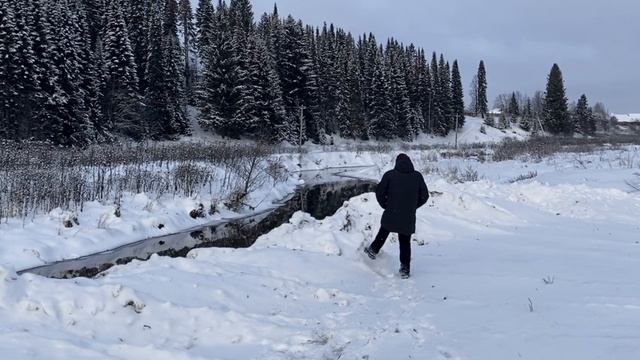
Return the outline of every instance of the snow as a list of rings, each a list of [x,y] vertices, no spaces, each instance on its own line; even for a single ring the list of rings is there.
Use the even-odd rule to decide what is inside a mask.
[[[531,134],[515,126],[511,129],[502,130],[493,127],[485,126],[486,134],[481,133],[480,129],[484,124],[484,119],[480,118],[467,116],[465,120],[465,124],[458,132],[458,144],[497,143],[507,138],[518,140],[526,140]],[[311,150],[321,148],[325,151],[340,151],[348,149],[349,146],[364,145],[394,145],[400,143],[397,141],[380,141],[372,140],[366,141],[349,139],[345,139],[338,136],[332,136],[332,146],[318,146],[314,145],[309,142],[305,144],[304,149]],[[197,121],[197,110],[191,109],[192,112],[190,116],[192,131],[192,135],[181,139],[183,141],[219,141],[224,139],[220,136],[203,130]],[[413,142],[404,142],[401,144],[410,145],[428,145],[433,146],[444,145],[453,146],[455,143],[455,132],[451,132],[445,137],[426,134],[420,134]],[[249,140],[242,140],[242,142],[249,142]]]
[[[507,138],[518,140],[524,140],[529,137],[529,133],[516,126],[514,128],[502,130],[488,126],[484,126],[486,134],[482,133],[480,130],[483,126],[484,119],[472,117],[468,117],[465,121],[465,126],[459,130],[458,137],[458,145],[485,143],[497,143]],[[455,133],[451,133],[446,137],[434,137],[423,134],[419,136],[417,142],[420,143],[434,145],[442,144],[447,145],[455,145]]]
[[[426,180],[434,195],[418,213],[417,231],[413,241],[412,278],[407,280],[398,279],[398,244],[394,236],[374,262],[362,255],[362,247],[373,239],[382,213],[372,193],[359,196],[346,203],[335,215],[321,221],[299,212],[286,224],[261,237],[251,249],[197,249],[181,260],[154,256],[151,260],[117,267],[94,279],[56,280],[30,275],[17,276],[9,264],[0,269],[0,353],[10,359],[142,359],[519,359],[633,359],[640,351],[638,324],[640,320],[640,194],[631,190],[623,180],[639,178],[640,147],[590,154],[561,154],[536,162],[521,160],[496,163],[483,163],[459,159],[433,161],[417,152],[411,153],[419,169],[431,168]],[[320,167],[351,161],[364,164],[373,161],[379,166],[353,170],[360,176],[378,177],[392,162],[392,154],[310,153],[302,162]],[[446,172],[455,167],[470,167],[478,171],[481,181],[457,183]],[[511,179],[534,170],[538,177],[511,183]]]

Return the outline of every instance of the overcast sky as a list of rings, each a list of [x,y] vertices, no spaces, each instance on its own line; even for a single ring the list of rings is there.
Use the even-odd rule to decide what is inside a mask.
[[[460,63],[466,94],[480,58],[485,60],[488,75],[490,107],[496,95],[517,90],[531,94],[537,90],[544,90],[548,73],[553,63],[557,62],[562,69],[569,99],[574,102],[584,92],[592,105],[597,101],[603,101],[613,113],[640,112],[640,0],[372,0],[277,0],[281,15],[291,14],[309,24],[320,25],[324,22],[333,23],[355,34],[373,32],[380,41],[392,36],[405,43],[411,42],[429,51],[443,52],[450,61],[457,58]],[[273,9],[274,0],[252,0],[257,20],[263,12]]]

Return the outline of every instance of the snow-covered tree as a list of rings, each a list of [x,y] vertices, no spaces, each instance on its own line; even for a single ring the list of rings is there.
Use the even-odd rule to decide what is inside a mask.
[[[596,122],[593,113],[592,109],[589,107],[587,97],[583,94],[579,99],[576,105],[573,116],[576,127],[577,132],[582,134],[591,136],[595,134],[596,130]]]
[[[108,127],[114,129],[117,133],[139,139],[146,136],[146,127],[142,120],[140,98],[138,92],[138,80],[135,61],[122,8],[117,1],[112,1],[107,9],[105,30],[103,36],[104,40],[102,54],[104,61],[105,80],[104,99],[104,114],[108,123]]]

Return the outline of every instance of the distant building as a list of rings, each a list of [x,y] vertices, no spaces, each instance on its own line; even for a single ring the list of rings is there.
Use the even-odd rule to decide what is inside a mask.
[[[632,113],[630,114],[612,114],[612,122],[622,129],[636,133],[640,133],[640,113]]]
[[[636,125],[640,124],[640,113],[633,113],[631,114],[612,114],[612,117],[614,117],[616,122],[620,125]]]

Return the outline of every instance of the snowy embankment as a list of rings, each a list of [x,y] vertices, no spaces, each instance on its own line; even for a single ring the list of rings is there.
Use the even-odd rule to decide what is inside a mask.
[[[563,154],[538,162],[481,163],[450,159],[419,166],[429,168],[428,183],[435,196],[418,213],[417,233],[413,243],[412,279],[404,281],[395,276],[398,267],[397,244],[393,238],[375,263],[364,259],[360,250],[377,232],[381,211],[371,193],[350,200],[333,216],[320,222],[300,212],[291,221],[259,239],[254,247],[242,250],[212,249],[193,250],[186,259],[155,258],[118,267],[95,279],[54,280],[0,270],[0,352],[10,359],[85,359],[106,358],[129,359],[436,359],[633,359],[640,351],[638,328],[640,321],[640,193],[632,192],[624,179],[635,179],[640,163],[638,148],[589,155]],[[454,181],[477,171],[480,181],[461,183]],[[527,174],[532,178],[513,182],[516,177]]]

